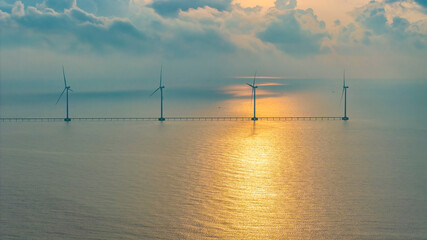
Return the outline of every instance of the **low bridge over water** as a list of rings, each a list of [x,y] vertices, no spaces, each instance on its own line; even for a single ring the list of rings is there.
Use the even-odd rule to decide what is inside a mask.
[[[252,121],[252,117],[169,117],[164,119],[166,121]],[[78,117],[74,118],[69,118],[73,121],[158,121],[158,118],[152,117]],[[342,120],[342,117],[338,117],[333,117],[258,117],[258,121],[303,121],[326,120]],[[64,118],[29,118],[0,118],[0,122],[49,122],[64,121]]]

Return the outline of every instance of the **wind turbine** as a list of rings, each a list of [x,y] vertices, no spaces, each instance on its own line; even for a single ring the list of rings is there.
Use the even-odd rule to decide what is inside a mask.
[[[163,89],[166,87],[162,86],[162,67],[161,65],[160,76],[160,84],[159,86],[150,96],[154,95],[158,90],[160,90],[161,96],[161,114],[160,118],[157,119],[160,121],[165,121],[165,118],[163,116]]]
[[[249,85],[252,89],[251,100],[251,102],[253,98],[254,108],[254,115],[252,119],[250,120],[255,121],[259,120],[258,119],[256,116],[256,89],[259,87],[255,85],[256,79],[256,73],[255,71],[254,79],[252,84],[247,83],[247,85]]]
[[[343,89],[341,98],[341,102],[344,95],[344,117],[342,117],[342,120],[349,120],[348,116],[347,115],[347,92],[348,86],[346,86],[345,79],[345,71],[344,69],[343,78]]]
[[[64,66],[62,66],[63,73],[64,85],[65,85],[64,89],[58,99],[56,103],[57,104],[63,95],[66,90],[66,119],[65,117],[64,121],[69,122],[72,120],[69,118],[69,114],[68,95],[69,91],[73,91],[70,88],[70,86],[67,86],[67,84],[65,74]]]

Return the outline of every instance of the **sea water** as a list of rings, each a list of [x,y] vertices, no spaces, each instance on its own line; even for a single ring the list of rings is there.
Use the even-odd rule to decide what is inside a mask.
[[[427,168],[426,81],[405,82],[375,81],[361,80],[353,82],[348,90],[348,103],[349,121],[209,121],[89,121],[53,122],[0,122],[0,239],[427,239]],[[261,96],[257,102],[259,116],[341,116],[343,106],[339,104],[341,89],[323,82],[314,89],[299,89]],[[70,117],[123,116],[158,116],[158,99],[149,99],[137,93],[106,94],[91,98],[81,94],[70,95]],[[236,96],[198,97],[193,101],[188,91],[185,97],[176,94],[172,100],[165,88],[165,116],[249,116],[253,113],[250,98]],[[54,105],[57,95],[21,95],[3,94],[1,105],[2,117],[63,117],[64,102]]]

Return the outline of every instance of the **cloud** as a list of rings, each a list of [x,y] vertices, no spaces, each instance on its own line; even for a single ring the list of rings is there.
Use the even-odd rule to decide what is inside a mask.
[[[116,16],[125,17],[129,10],[129,0],[76,0],[76,3],[79,8],[86,12],[92,13],[98,16]]]
[[[387,19],[385,15],[385,8],[381,5],[379,5],[375,3],[371,3],[360,13],[356,19],[356,21],[362,23],[364,27],[373,30],[374,33],[378,34],[382,34],[386,32],[387,28]]]
[[[19,2],[26,6],[34,6],[37,4],[42,4],[44,0],[18,0],[20,1],[14,0],[0,0],[0,10],[2,10],[4,12],[11,13],[11,11],[14,5],[18,2]]]
[[[39,8],[50,8],[57,12],[64,12],[64,10],[72,8],[77,7],[81,9],[86,12],[94,14],[98,16],[117,16],[124,17],[129,11],[129,3],[135,1],[123,0],[20,0],[26,7],[31,6]],[[14,0],[0,0],[0,10],[10,13],[13,5],[18,1]]]
[[[73,8],[68,11],[68,13],[70,17],[78,22],[82,23],[99,24],[103,24],[104,22],[99,18],[92,14],[87,13],[82,10],[77,8]]]
[[[212,28],[193,29],[184,27],[180,29],[174,29],[174,37],[165,42],[164,47],[166,55],[170,55],[178,57],[185,57],[197,55],[202,55],[205,53],[232,53],[236,49],[235,45],[224,36],[218,29]]]
[[[47,7],[52,9],[56,11],[57,12],[62,12],[66,9],[72,8],[75,3],[75,0],[45,0],[44,2]]]
[[[328,49],[322,46],[322,41],[330,35],[324,30],[325,26],[324,22],[318,21],[316,16],[313,14],[312,10],[293,10],[291,11],[287,11],[282,14],[278,15],[276,19],[271,22],[264,31],[258,33],[258,37],[263,41],[274,44],[277,48],[290,55],[299,57],[302,56],[315,55],[328,52]]]
[[[152,8],[156,11],[156,12],[162,16],[171,17],[176,17],[180,11],[188,11],[189,9],[193,9],[202,8],[207,6],[211,8],[214,8],[220,11],[229,10],[232,0],[154,0],[151,4],[147,5]]]
[[[377,41],[386,41],[390,42],[390,46],[403,48],[408,50],[408,48],[423,49],[427,48],[427,18],[419,20],[413,21],[412,22],[405,18],[392,14],[393,6],[395,5],[388,5],[397,2],[389,0],[384,2],[371,2],[367,5],[357,11],[356,21],[361,24],[361,26],[368,30],[367,34],[365,34],[365,44],[370,44],[373,39]],[[399,5],[398,7],[403,11],[410,11],[405,6]]]
[[[17,1],[14,5],[12,9],[12,15],[15,16],[21,17],[25,15],[24,5],[21,1]]]
[[[297,4],[297,1],[295,0],[276,0],[275,3],[275,7],[278,9],[295,9]]]
[[[3,21],[4,21],[10,17],[10,15],[6,12],[2,12],[4,11],[0,10],[0,22]]]
[[[5,47],[20,47],[25,46],[33,48],[45,48],[62,52],[107,54],[111,52],[122,52],[130,54],[164,54],[168,56],[177,56],[184,57],[204,54],[213,52],[218,53],[224,53],[233,52],[235,48],[234,44],[229,40],[227,34],[222,33],[217,25],[207,26],[188,16],[184,17],[179,21],[167,21],[161,18],[153,19],[151,23],[137,27],[128,18],[108,17],[102,17],[86,12],[75,5],[71,8],[58,12],[41,5],[37,7],[30,6],[26,7],[19,1],[14,4],[12,14],[2,13],[0,19],[0,26],[5,30],[0,39]]]
[[[80,52],[94,51],[100,53],[104,53],[108,50],[119,50],[132,53],[137,53],[146,52],[152,49],[152,39],[143,32],[139,30],[127,19],[97,17],[78,8],[65,9],[62,13],[57,12],[49,8],[41,9],[30,6],[24,9],[24,5],[19,1],[14,4],[12,12],[8,19],[1,22],[2,27],[4,32],[1,36],[2,43],[7,46],[22,46],[47,48],[67,52],[75,51]]]
[[[427,7],[427,0],[414,0],[415,2],[421,6],[426,7]],[[408,2],[411,0],[386,0],[385,2],[387,3],[402,2]]]
[[[249,68],[269,68],[274,75],[283,75],[275,63],[288,62],[287,69],[294,75],[299,76],[297,65],[302,64],[309,65],[321,72],[327,72],[327,64],[336,65],[334,61],[342,55],[359,62],[372,62],[374,57],[385,63],[390,55],[402,56],[415,59],[427,50],[427,25],[426,10],[413,0],[401,1],[386,0],[372,1],[356,9],[345,19],[331,18],[327,26],[311,9],[302,10],[297,8],[296,0],[276,0],[274,7],[268,8],[262,7],[246,8],[229,0],[84,0],[67,1],[25,0],[18,1],[0,0],[0,20],[2,51],[13,55],[13,51],[34,51],[38,53],[55,55],[61,58],[92,59],[98,58],[112,60],[103,56],[108,55],[118,57],[120,63],[135,59],[150,64],[161,59],[178,63],[183,67],[196,64],[204,71],[209,71],[214,61],[217,68],[239,69],[239,74],[247,72]]]

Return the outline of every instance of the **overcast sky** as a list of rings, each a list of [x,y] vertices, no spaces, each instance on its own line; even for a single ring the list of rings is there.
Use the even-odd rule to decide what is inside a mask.
[[[56,80],[60,78],[61,64],[65,65],[68,75],[75,81],[92,83],[142,81],[151,84],[157,77],[161,63],[165,69],[165,79],[169,79],[169,84],[183,84],[214,85],[218,82],[233,81],[233,76],[248,76],[257,71],[260,75],[293,78],[340,78],[345,67],[350,78],[362,78],[425,79],[427,74],[426,62],[427,50],[427,0],[276,0],[50,0],[0,0],[0,54],[1,80],[5,82],[14,81],[25,81]]]

